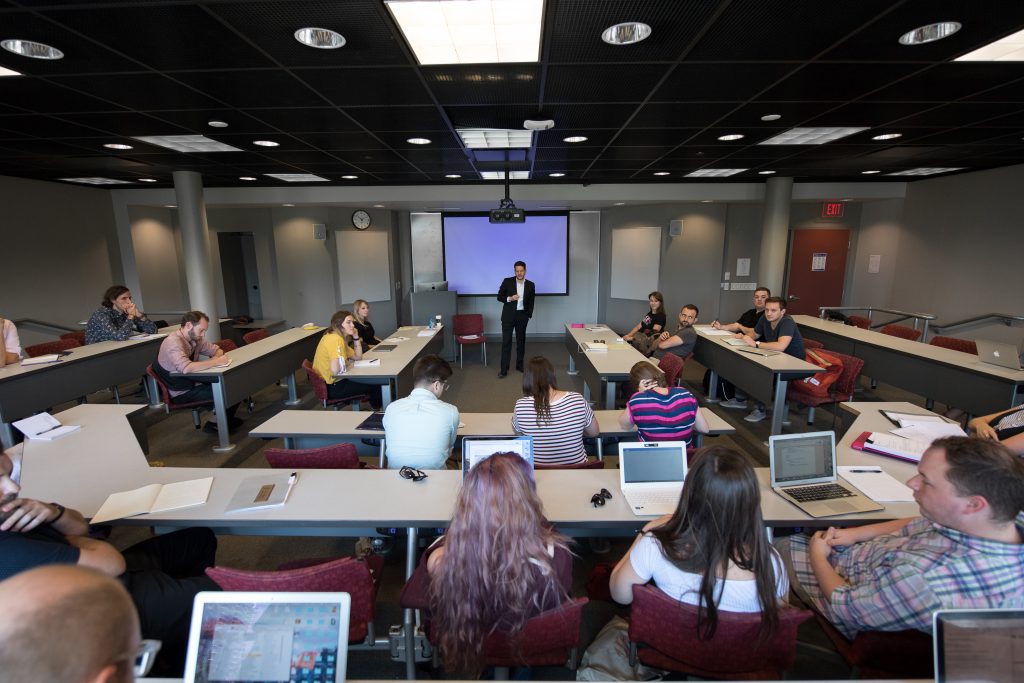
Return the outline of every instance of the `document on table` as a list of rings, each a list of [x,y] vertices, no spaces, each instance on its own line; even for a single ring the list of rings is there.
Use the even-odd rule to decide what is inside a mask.
[[[81,425],[63,425],[58,419],[45,412],[15,422],[12,424],[30,440],[53,440],[80,429]]]
[[[734,333],[728,330],[718,329],[713,328],[710,326],[694,326],[694,329],[708,336],[732,336]]]
[[[61,354],[47,354],[23,359],[19,362],[23,366],[31,366],[33,365],[50,363],[59,361],[61,358]]]
[[[924,423],[947,423],[946,419],[940,416],[933,414],[922,414],[904,413],[893,411],[881,410],[880,413],[889,420],[898,426],[903,427],[916,425]]]
[[[881,432],[872,432],[866,441],[864,449],[873,452],[884,455],[888,455],[913,462],[919,462],[923,454],[931,446],[931,441],[925,441],[913,440]]]
[[[409,340],[408,338],[399,336],[393,336],[395,337],[390,337],[382,341],[387,343],[391,343],[395,344]]]
[[[166,484],[153,484],[129,491],[114,493],[109,496],[91,520],[90,524],[97,524],[112,520],[144,514],[166,512],[206,504],[213,481],[213,477],[204,478]]]
[[[726,343],[731,346],[747,346],[746,342],[742,339],[734,338],[736,339],[732,339],[726,340]]]
[[[381,358],[374,358],[370,359],[363,359],[354,361],[354,367],[373,367],[380,366],[381,362]]]
[[[157,333],[149,334],[143,333],[139,334],[133,335],[128,338],[131,340],[141,340],[161,338],[168,336],[164,333]]]
[[[215,368],[222,368],[230,366],[232,362],[232,358],[229,356],[224,356],[222,361],[214,365]]]
[[[936,439],[948,436],[968,436],[958,424],[942,422],[926,422],[913,425],[904,426],[896,429],[890,430],[890,433],[907,439],[932,442]]]
[[[240,483],[234,495],[225,508],[225,512],[239,512],[265,509],[283,506],[287,499],[289,490],[296,480],[296,474],[283,473],[278,475],[264,475],[247,478]]]
[[[852,466],[837,466],[838,474],[868,497],[878,502],[913,502],[913,491],[908,487],[884,471],[880,467],[872,465],[854,465]]]

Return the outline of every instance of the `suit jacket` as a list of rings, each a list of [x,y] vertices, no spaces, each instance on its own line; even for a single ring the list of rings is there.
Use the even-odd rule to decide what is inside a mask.
[[[517,308],[518,302],[514,301],[510,302],[507,301],[508,297],[517,294],[516,279],[514,276],[505,278],[502,282],[496,299],[504,303],[501,316],[501,322],[511,322],[515,315]],[[523,307],[528,318],[532,318],[535,296],[535,286],[533,282],[526,278],[524,284]]]

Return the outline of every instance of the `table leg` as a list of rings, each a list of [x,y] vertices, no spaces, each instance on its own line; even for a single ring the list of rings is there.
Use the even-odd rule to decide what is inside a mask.
[[[296,448],[295,443],[295,437],[291,436],[284,436],[284,448],[289,450],[293,450]]]
[[[717,395],[717,391],[718,377],[717,372],[711,368],[709,376],[709,386],[708,393],[706,397],[706,403],[715,403],[719,402]]]
[[[0,424],[0,440],[2,443],[4,449],[9,448],[15,445],[14,440],[14,434],[11,423],[4,422]]]
[[[403,615],[403,629],[405,638],[406,670],[406,680],[416,680],[416,674],[415,666],[416,662],[415,614],[413,609],[405,609]],[[407,527],[407,536],[406,581],[410,579],[416,567],[418,531],[417,527]]]
[[[774,400],[772,410],[772,416],[771,435],[776,435],[782,433],[782,427],[786,417],[786,394],[788,382],[785,380],[779,379],[776,384]]]
[[[583,391],[583,397],[589,404],[591,400],[591,394],[589,384],[584,380]]]
[[[289,399],[285,401],[285,405],[292,406],[296,406],[301,404],[301,402],[297,395],[297,388],[294,373],[290,373],[287,377],[283,378],[287,383]]]
[[[386,409],[392,400],[393,393],[392,388],[389,381],[381,386],[382,402],[382,409]]]
[[[146,374],[145,379],[147,383],[150,399],[149,408],[154,409],[159,409],[164,408],[164,404],[160,399],[160,393],[154,378]]]
[[[211,385],[213,392],[215,410],[217,418],[219,445],[212,450],[219,453],[229,452],[235,448],[234,444],[230,444],[228,418],[226,414],[226,403],[224,391],[225,388],[223,382],[216,382]]]
[[[617,393],[617,383],[613,381],[608,381],[606,384],[605,407],[606,410],[615,410],[615,405]]]
[[[577,375],[578,373],[576,366],[574,357],[570,353],[568,364],[567,374],[573,376]]]

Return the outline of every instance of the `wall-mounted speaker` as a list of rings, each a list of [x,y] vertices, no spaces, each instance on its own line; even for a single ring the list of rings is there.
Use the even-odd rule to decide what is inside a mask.
[[[669,232],[670,236],[675,237],[681,236],[683,232],[683,228],[684,220],[671,220],[670,223],[670,227]]]
[[[326,224],[313,224],[313,233],[314,239],[319,240],[326,240],[327,236],[327,231]]]

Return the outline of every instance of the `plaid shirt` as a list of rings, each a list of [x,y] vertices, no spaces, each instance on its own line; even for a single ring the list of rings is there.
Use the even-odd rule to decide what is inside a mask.
[[[850,639],[860,630],[894,631],[914,629],[931,632],[933,611],[942,608],[1024,608],[1024,544],[1009,544],[978,538],[918,517],[894,535],[886,535],[831,552],[828,562],[850,585],[835,589],[829,602],[821,592],[809,561],[807,535],[790,536],[793,567],[799,581],[811,596],[815,607]],[[1024,540],[1024,515],[1022,511],[1015,520],[1018,532]]]

